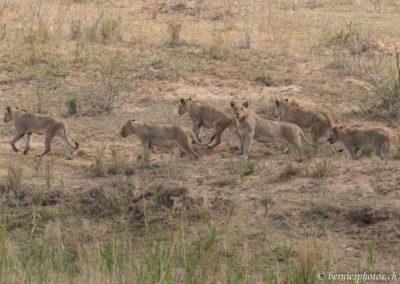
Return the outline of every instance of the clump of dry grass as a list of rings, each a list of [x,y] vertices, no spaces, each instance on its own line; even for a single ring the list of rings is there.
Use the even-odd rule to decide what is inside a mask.
[[[23,185],[22,181],[23,175],[23,170],[20,164],[10,164],[7,168],[7,174],[5,179],[4,184],[5,187],[8,191],[13,192],[18,195],[18,192],[22,191]]]
[[[98,152],[95,157],[94,166],[93,164],[93,169],[95,176],[100,177],[101,177],[105,176],[106,172],[104,162],[104,155],[103,153],[98,151]]]
[[[337,204],[333,202],[332,201],[332,200],[327,198],[323,198],[323,199],[318,200],[310,205],[309,212],[311,214],[314,216],[317,216],[324,219],[332,218],[338,215],[342,210],[342,208]]]
[[[314,176],[317,178],[323,178],[329,176],[329,175],[331,172],[333,165],[332,160],[328,158],[324,157],[323,158],[316,162],[315,166]]]
[[[128,160],[126,158],[125,154],[124,154],[116,149],[117,148],[112,147],[111,150],[111,164],[108,169],[108,173],[113,174],[123,174],[127,171],[129,164]]]
[[[300,172],[300,168],[295,166],[293,163],[294,162],[290,160],[285,166],[283,172],[280,174],[278,179],[281,180],[287,180],[293,177],[298,175]]]
[[[169,39],[167,42],[168,45],[172,47],[177,46],[182,44],[182,41],[180,35],[182,28],[182,23],[177,22],[173,21],[168,24],[168,29],[170,38]]]
[[[230,51],[226,43],[223,38],[222,32],[218,30],[214,29],[213,31],[211,43],[203,47],[203,54],[207,55],[211,58],[217,60],[222,60],[226,58],[229,54]]]
[[[71,24],[70,25],[70,39],[73,40],[79,40],[82,38],[83,32],[83,26],[81,18],[76,20],[72,20]]]

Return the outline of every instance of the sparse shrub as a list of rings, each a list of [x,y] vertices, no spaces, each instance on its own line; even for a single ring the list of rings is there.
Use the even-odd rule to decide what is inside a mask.
[[[71,97],[73,98],[68,99],[66,103],[67,108],[68,112],[68,115],[75,115],[77,112],[77,101],[75,97]]]
[[[387,111],[389,115],[397,119],[400,119],[400,54],[398,51],[396,54],[396,60],[397,76],[394,80],[390,79],[385,80],[381,85],[376,88],[375,92],[379,99],[380,103],[380,107]]]
[[[238,46],[241,49],[251,49],[251,44],[252,42],[251,37],[249,33],[247,33],[245,34],[243,39],[239,41]]]
[[[345,49],[351,54],[360,54],[369,51],[371,47],[373,42],[371,36],[368,34],[363,34],[360,29],[354,26],[352,22],[347,23],[345,28],[338,31],[333,31],[335,32],[330,31],[326,36],[325,34],[324,44],[326,47],[334,49],[336,48]]]
[[[320,178],[327,177],[329,174],[332,168],[332,162],[330,159],[326,158],[322,158],[322,159],[318,161],[315,165],[315,169],[314,176],[318,178]]]
[[[255,162],[246,160],[244,164],[242,169],[241,176],[244,177],[252,174],[253,173],[254,173],[256,165]]]
[[[321,153],[321,144],[319,143],[313,143],[309,144],[305,143],[303,147],[303,155],[305,159],[311,159],[311,158],[319,156]]]
[[[309,213],[310,213],[314,216],[325,219],[327,218],[331,218],[335,216],[342,211],[338,204],[334,203],[329,199],[324,198],[322,199],[312,203],[310,206]]]
[[[231,186],[237,185],[236,184],[237,180],[233,177],[227,177],[220,179],[214,182],[213,185],[220,187]]]
[[[35,90],[37,102],[36,108],[37,106],[37,112],[40,114],[46,114],[47,112],[47,106],[48,100],[46,94],[44,90],[45,89],[44,82],[40,81],[41,80],[36,80],[35,85]]]
[[[96,156],[95,157],[94,168],[94,172],[97,177],[101,177],[105,176],[105,172],[104,161],[104,156],[102,152],[98,152]]]
[[[88,104],[92,108],[88,111],[94,114],[99,113],[109,112],[114,109],[118,108],[124,104],[128,96],[129,95],[123,92],[126,87],[127,89],[126,80],[129,73],[124,69],[123,58],[119,55],[111,57],[101,71],[100,81],[97,77],[95,83],[83,89],[83,96]]]
[[[177,22],[170,22],[168,25],[168,29],[170,37],[168,44],[171,46],[176,46],[181,44],[180,33],[182,28],[182,24]]]
[[[395,69],[391,66],[390,62],[380,62],[376,69],[377,75],[372,77],[375,88],[372,96],[363,102],[362,109],[367,113],[375,116],[400,120],[400,53],[396,51]]]
[[[123,33],[122,26],[122,18],[118,16],[117,18],[113,18],[109,16],[107,17],[103,17],[101,21],[101,39],[102,43],[109,43],[113,41],[118,41],[122,40]]]
[[[265,72],[260,72],[256,74],[255,74],[253,78],[252,79],[256,82],[260,84],[264,85],[268,87],[271,86],[275,86],[276,84],[272,77]]]
[[[283,171],[279,176],[279,179],[284,180],[289,179],[294,176],[298,175],[300,173],[300,169],[294,165],[292,161],[289,161],[285,166],[284,170]]]
[[[112,174],[121,174],[125,173],[128,167],[128,163],[124,155],[125,154],[122,154],[114,148],[111,148],[111,152],[112,160],[111,166],[109,167],[108,172]]]
[[[10,164],[7,168],[7,173],[5,181],[5,186],[7,191],[10,191],[17,195],[21,191],[23,186],[22,182],[23,170],[21,166],[17,164]]]
[[[261,200],[261,204],[263,205],[265,211],[264,213],[265,217],[269,217],[268,216],[273,204],[274,204],[274,201],[271,195],[268,195]]]
[[[370,33],[364,33],[356,26],[352,22],[348,22],[346,27],[337,31],[330,31],[323,36],[322,43],[323,46],[331,51],[332,55],[332,66],[350,75],[365,76],[370,73],[365,70],[373,68],[373,66],[371,59],[372,57],[370,52],[375,40]]]
[[[95,20],[91,26],[89,27],[87,35],[89,40],[93,42],[97,41],[98,35],[98,33],[99,27],[103,18],[103,12],[99,12],[101,13],[98,13]]]
[[[70,29],[70,39],[73,40],[80,40],[82,36],[82,23],[80,19],[76,20],[74,20],[71,22]]]
[[[229,50],[224,41],[222,37],[222,35],[220,31],[213,30],[212,42],[207,46],[203,47],[203,54],[210,56],[213,59],[217,60],[221,60],[227,57]]]
[[[215,44],[214,43],[209,46],[204,48],[203,49],[203,53],[209,55],[212,59],[219,60],[224,59],[228,53],[228,49],[225,47],[221,45]]]
[[[289,279],[288,283],[316,283],[317,266],[319,265],[320,260],[320,256],[316,247],[309,242],[303,246],[299,249],[298,254],[299,258],[298,267],[293,268],[290,272]]]
[[[45,169],[45,173],[44,177],[47,190],[51,190],[53,177],[53,166],[52,162],[48,162],[46,165]]]

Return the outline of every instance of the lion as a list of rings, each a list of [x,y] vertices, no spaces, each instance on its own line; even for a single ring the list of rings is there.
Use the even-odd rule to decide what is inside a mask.
[[[72,161],[74,149],[75,150],[79,148],[79,144],[73,140],[76,146],[73,146],[69,140],[65,123],[59,118],[51,116],[32,113],[25,110],[19,110],[17,107],[14,111],[8,105],[4,117],[4,122],[7,123],[12,121],[16,129],[16,133],[11,142],[12,151],[18,152],[15,143],[26,135],[26,141],[24,151],[24,155],[28,155],[31,147],[32,133],[43,135],[45,135],[44,149],[42,153],[35,155],[40,158],[50,152],[52,142],[54,137],[58,136],[63,139],[67,149],[67,159]]]
[[[350,128],[346,128],[342,126],[333,128],[333,133],[331,137],[328,141],[333,144],[338,141],[341,141],[350,153],[353,159],[358,159],[358,152],[364,148],[369,146],[373,146],[372,147],[376,155],[377,155],[386,161],[389,157],[390,149],[390,137],[388,132],[382,128],[378,128],[376,127],[360,129]]]
[[[280,101],[276,99],[272,109],[272,116],[276,119],[287,122],[293,123],[301,127],[305,131],[310,130],[312,139],[314,143],[321,141],[321,138],[325,142],[331,137],[332,133],[333,125],[333,121],[330,115],[324,112],[309,110],[301,107],[296,103],[289,103],[287,99]]]
[[[179,115],[183,115],[187,112],[193,123],[192,129],[198,141],[202,141],[200,136],[203,128],[211,129],[213,128],[215,132],[208,143],[208,148],[213,148],[221,143],[221,137],[225,129],[229,127],[235,127],[234,116],[230,113],[225,112],[207,104],[202,103],[193,101],[190,97],[189,99],[180,99],[178,110]],[[236,136],[237,134],[236,128],[234,129]]]
[[[126,122],[122,128],[120,133],[123,138],[133,134],[137,135],[143,146],[144,152],[144,156],[148,157],[150,149],[154,146],[171,146],[174,148],[178,147],[194,159],[198,159],[198,154],[193,149],[190,142],[191,137],[197,144],[204,145],[197,139],[192,130],[188,128],[177,125],[157,124],[136,121],[133,119]]]
[[[297,152],[301,147],[302,139],[307,143],[311,143],[305,136],[302,130],[298,125],[286,122],[268,120],[260,117],[253,111],[248,109],[248,102],[244,102],[241,106],[236,104],[235,102],[231,102],[230,106],[236,117],[236,121],[240,136],[242,137],[241,142],[241,148],[244,157],[248,157],[253,140],[265,143],[276,142],[282,142],[288,145],[292,151],[290,152]]]

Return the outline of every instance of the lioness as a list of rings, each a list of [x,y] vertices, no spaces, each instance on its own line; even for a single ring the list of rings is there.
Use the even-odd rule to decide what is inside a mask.
[[[246,158],[248,156],[253,139],[263,143],[278,142],[283,142],[290,146],[292,151],[297,152],[301,146],[301,138],[308,143],[310,143],[305,137],[301,128],[297,125],[291,123],[278,121],[273,121],[261,118],[254,112],[248,109],[248,102],[244,102],[241,106],[236,104],[235,102],[231,102],[231,108],[236,116],[236,121],[239,132],[242,138],[241,141],[241,149],[243,149],[243,154]]]
[[[143,146],[144,150],[144,155],[147,157],[152,146],[169,146],[178,147],[186,153],[196,159],[198,158],[198,154],[192,149],[190,141],[189,136],[198,144],[205,145],[198,141],[193,132],[188,128],[176,125],[155,124],[143,122],[135,121],[134,119],[126,122],[122,128],[120,134],[124,137],[134,134],[138,136]]]
[[[389,158],[390,146],[390,138],[389,133],[385,130],[381,128],[367,128],[363,129],[345,128],[342,126],[338,127],[333,127],[333,134],[328,141],[333,144],[337,141],[341,141],[350,153],[353,159],[357,159],[359,151],[364,147],[372,146],[375,152],[375,154],[386,160]]]
[[[189,99],[180,99],[178,110],[178,112],[181,116],[187,112],[193,123],[193,127],[192,128],[195,135],[198,140],[201,141],[200,135],[203,127],[209,129],[214,128],[215,132],[214,134],[208,143],[208,148],[213,148],[221,143],[221,136],[225,129],[231,126],[235,126],[234,119],[233,115],[225,112],[214,107],[203,103],[192,101],[190,97]]]
[[[66,126],[62,120],[53,116],[30,113],[25,110],[20,110],[17,108],[14,110],[7,106],[3,121],[7,123],[13,121],[16,131],[15,135],[11,142],[11,146],[14,151],[19,152],[15,145],[16,142],[26,135],[26,142],[24,152],[25,156],[28,154],[31,146],[32,133],[43,135],[45,135],[44,149],[42,153],[35,155],[39,157],[46,155],[51,149],[52,140],[56,136],[62,137],[67,149],[67,159],[71,160],[73,155],[73,151],[79,147],[79,144],[74,140],[75,146],[70,143],[67,133]]]
[[[296,124],[304,130],[310,130],[313,141],[316,142],[320,141],[323,137],[323,141],[327,141],[331,137],[332,133],[333,125],[332,119],[328,113],[311,110],[306,109],[301,107],[297,104],[289,103],[287,98],[284,100],[276,100],[273,106],[272,113],[273,117],[280,120]]]

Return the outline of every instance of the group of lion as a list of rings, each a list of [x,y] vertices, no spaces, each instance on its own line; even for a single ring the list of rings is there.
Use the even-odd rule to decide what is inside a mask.
[[[158,124],[132,120],[127,121],[120,131],[121,136],[136,135],[142,143],[145,155],[149,155],[152,146],[165,146],[175,149],[179,149],[197,160],[198,155],[192,148],[192,142],[213,148],[221,143],[222,135],[226,128],[231,128],[237,136],[240,152],[245,158],[249,158],[252,144],[254,140],[265,143],[280,142],[289,146],[291,153],[299,153],[303,139],[308,143],[330,142],[334,148],[334,142],[341,141],[354,159],[358,157],[360,151],[365,147],[372,147],[375,153],[383,159],[388,159],[390,155],[390,137],[388,132],[382,128],[355,128],[335,127],[329,114],[319,111],[304,108],[295,103],[291,103],[287,100],[275,100],[272,109],[272,116],[274,120],[263,118],[249,108],[249,102],[240,103],[230,102],[230,111],[224,111],[208,104],[187,99],[180,99],[178,111],[180,115],[188,114],[193,124],[191,129],[178,125]],[[67,159],[72,159],[73,153],[79,146],[76,141],[73,146],[68,137],[65,123],[59,118],[53,116],[36,114],[16,108],[6,107],[4,122],[13,122],[16,132],[11,142],[12,149],[17,152],[15,143],[25,136],[26,140],[24,154],[28,154],[31,147],[31,137],[33,133],[45,135],[44,150],[36,156],[40,157],[45,155],[50,151],[53,138],[57,136],[62,137],[67,149]],[[214,133],[208,143],[202,143],[201,134],[203,128],[213,129]],[[310,130],[313,141],[309,142],[302,131]]]

